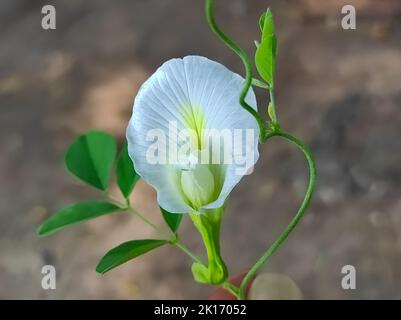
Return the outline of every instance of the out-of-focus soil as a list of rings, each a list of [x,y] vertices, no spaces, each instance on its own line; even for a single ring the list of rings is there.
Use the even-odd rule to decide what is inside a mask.
[[[57,30],[45,31],[40,26],[42,1],[5,0],[0,5],[0,298],[129,298],[206,298],[211,289],[193,282],[188,258],[171,247],[162,248],[101,276],[94,271],[97,262],[107,250],[124,241],[156,235],[138,219],[120,214],[103,217],[43,239],[36,238],[35,230],[42,220],[61,207],[75,201],[97,197],[98,193],[83,185],[66,173],[63,163],[64,152],[76,135],[89,129],[102,129],[112,133],[122,142],[135,95],[141,83],[165,60],[190,54],[204,55],[242,73],[240,61],[214,37],[208,28],[203,15],[203,2],[199,0],[122,0],[52,1],[57,11]],[[401,298],[401,19],[396,10],[357,16],[357,30],[342,30],[340,11],[325,10],[321,0],[314,3],[323,7],[308,13],[310,3],[296,1],[220,0],[217,9],[219,22],[252,56],[254,51],[253,39],[258,37],[258,16],[270,3],[275,15],[279,40],[277,87],[278,116],[284,128],[304,140],[313,150],[318,166],[318,188],[311,207],[297,229],[266,266],[267,271],[288,274],[298,285],[307,299]],[[233,275],[246,270],[275,238],[292,217],[304,194],[307,175],[305,160],[296,149],[277,139],[261,147],[261,156],[253,175],[246,177],[232,194],[222,230],[223,253]],[[152,189],[141,181],[132,195],[133,205],[156,221],[162,222]],[[41,287],[41,266],[52,263],[57,269],[57,290],[44,291]],[[357,290],[341,289],[341,267],[348,264],[355,266],[357,273]],[[186,218],[181,229],[183,241],[202,255],[200,239]],[[260,106],[265,105],[266,95],[258,91]]]

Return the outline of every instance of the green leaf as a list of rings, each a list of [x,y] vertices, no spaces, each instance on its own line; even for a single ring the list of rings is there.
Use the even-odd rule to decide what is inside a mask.
[[[60,210],[44,222],[37,230],[37,234],[40,236],[46,236],[54,233],[66,227],[85,221],[96,218],[103,215],[121,210],[118,206],[108,202],[98,201],[89,201],[85,202],[82,202],[70,205]]]
[[[140,177],[136,172],[132,161],[128,154],[127,144],[125,143],[118,157],[116,168],[116,173],[117,183],[121,191],[125,198],[128,198]]]
[[[270,9],[267,9],[267,11],[261,15],[259,22],[260,27],[261,29],[262,35],[261,39],[263,41],[267,37],[275,35],[275,29],[274,24],[273,15]]]
[[[259,20],[259,24],[260,30],[262,33],[264,28],[265,22],[266,12],[265,12],[260,16]]]
[[[100,273],[105,273],[118,266],[128,261],[146,253],[163,245],[168,244],[168,241],[164,240],[132,240],[124,243],[110,250],[101,260],[96,267],[96,271]]]
[[[255,59],[256,67],[261,77],[271,86],[272,86],[274,80],[274,76],[276,59],[276,55],[277,41],[275,36],[270,36],[265,38],[256,51]]]
[[[184,214],[181,214],[171,213],[167,211],[160,207],[163,217],[165,221],[173,232],[176,233],[180,225],[183,215]]]
[[[273,15],[269,8],[266,12],[261,15],[259,22],[262,34],[261,38],[261,42],[256,51],[255,59],[255,63],[258,71],[262,78],[266,81],[271,85],[273,84],[274,80],[275,65],[276,61],[277,47],[277,38],[275,34],[275,31]]]
[[[68,170],[77,177],[89,184],[103,191],[107,190],[111,171],[116,154],[116,143],[113,137],[104,132],[98,131],[91,131],[80,136],[70,145],[65,158],[65,162]]]

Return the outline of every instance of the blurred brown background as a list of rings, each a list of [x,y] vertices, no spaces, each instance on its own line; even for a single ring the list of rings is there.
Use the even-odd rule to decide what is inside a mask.
[[[134,98],[140,84],[165,60],[190,54],[204,55],[242,73],[240,61],[209,32],[204,16],[202,0],[68,0],[51,1],[7,0],[0,3],[0,298],[79,298],[128,298],[206,298],[211,289],[193,282],[190,270],[190,261],[174,248],[166,247],[126,264],[103,276],[95,273],[95,266],[105,252],[123,241],[155,236],[150,229],[131,216],[119,215],[104,217],[61,232],[49,238],[37,239],[35,230],[42,220],[61,207],[78,200],[97,197],[98,193],[68,175],[63,164],[64,151],[77,134],[93,128],[109,131],[122,142]],[[255,0],[216,0],[218,20],[224,29],[242,45],[251,56],[254,52],[253,40],[258,38],[258,16],[270,5],[275,15],[279,40],[277,92],[278,114],[284,128],[305,141],[312,149],[318,163],[318,188],[312,205],[301,224],[277,253],[272,258],[264,270],[287,274],[298,284],[307,299],[401,298],[401,1],[397,0],[293,0],[267,1]],[[292,217],[304,193],[307,175],[305,160],[298,151],[280,140],[272,140],[261,148],[261,157],[254,174],[245,178],[232,194],[222,231],[223,252],[233,275],[246,270],[275,238]],[[133,194],[134,206],[162,225],[152,189],[141,181]],[[57,290],[44,291],[41,287],[41,266],[52,263],[57,268]],[[57,11],[57,30],[47,32],[41,28],[41,9],[44,4],[53,4]],[[341,7],[344,3],[357,6],[357,30],[341,29]],[[341,267],[347,264],[355,265],[357,273],[357,290],[345,291],[341,288]],[[183,241],[201,253],[200,239],[186,219],[181,230]],[[260,107],[266,100],[266,95],[259,91]]]

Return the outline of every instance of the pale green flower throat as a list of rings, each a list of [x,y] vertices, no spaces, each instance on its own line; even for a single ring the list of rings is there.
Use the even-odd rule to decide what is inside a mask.
[[[196,211],[203,206],[213,201],[217,184],[208,164],[199,164],[192,168],[181,171],[181,187],[189,205]],[[206,147],[204,130],[205,126],[205,116],[201,107],[189,105],[183,109],[185,113],[184,116],[187,128],[191,134],[191,142],[197,150],[201,150]]]
[[[208,261],[207,265],[197,262],[193,264],[192,270],[195,280],[202,283],[218,284],[222,283],[226,280],[228,272],[220,253],[219,237],[220,231],[220,225],[224,210],[223,208],[212,210],[199,210],[204,206],[214,201],[221,186],[219,179],[216,175],[217,170],[211,170],[214,165],[206,164],[198,164],[191,168],[181,171],[181,187],[187,202],[194,210],[190,215],[191,219],[201,235],[207,252]],[[191,141],[198,151],[207,148],[204,129],[205,127],[205,117],[202,109],[198,107],[188,106],[184,117],[187,127],[191,132]],[[221,171],[224,172],[224,168],[220,167]]]

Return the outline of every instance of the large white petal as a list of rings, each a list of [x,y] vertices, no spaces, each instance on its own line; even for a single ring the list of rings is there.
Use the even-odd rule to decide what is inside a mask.
[[[192,118],[199,118],[203,129],[231,130],[236,129],[252,129],[252,144],[246,143],[245,132],[241,140],[243,147],[255,147],[251,150],[252,156],[248,166],[252,167],[259,157],[257,146],[259,133],[257,122],[248,112],[241,107],[238,101],[244,78],[232,72],[222,65],[203,57],[195,56],[189,56],[182,59],[172,59],[163,64],[141,87],[134,103],[133,113],[127,130],[128,150],[137,171],[142,177],[146,181],[156,189],[159,205],[170,212],[185,213],[192,211],[183,194],[180,181],[180,169],[177,165],[151,164],[146,160],[146,153],[153,142],[146,140],[147,133],[153,129],[158,129],[166,134],[165,145],[174,140],[169,134],[169,121],[176,121],[178,131],[187,128]],[[223,165],[211,165],[212,171],[221,184],[218,194],[210,203],[205,204],[204,208],[217,208],[222,206],[228,195],[243,176],[236,171],[244,166],[236,163]],[[247,102],[256,109],[256,97],[251,89],[247,98]]]

